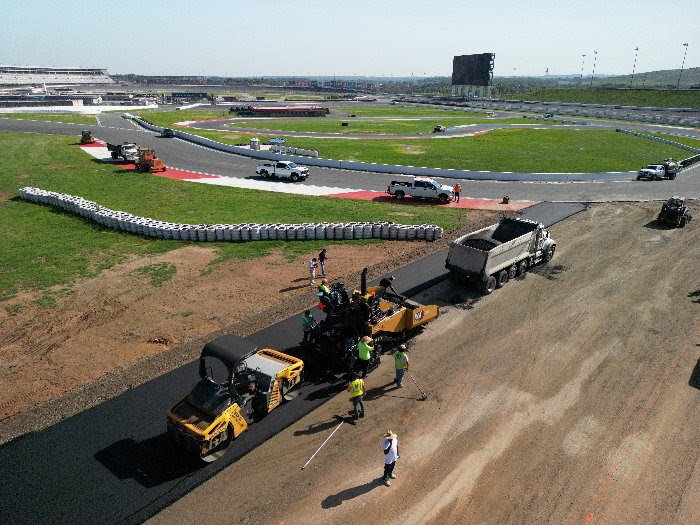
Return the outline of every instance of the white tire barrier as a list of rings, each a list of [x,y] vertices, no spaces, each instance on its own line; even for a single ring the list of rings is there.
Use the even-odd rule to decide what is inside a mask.
[[[123,211],[115,211],[80,197],[31,187],[24,187],[19,190],[21,198],[27,201],[51,205],[89,219],[105,227],[117,230],[161,239],[204,242],[235,242],[269,240],[340,240],[363,239],[421,240],[432,241],[442,237],[442,228],[435,225],[402,225],[384,221],[380,222],[279,224],[186,224],[158,221],[151,218],[137,216]]]

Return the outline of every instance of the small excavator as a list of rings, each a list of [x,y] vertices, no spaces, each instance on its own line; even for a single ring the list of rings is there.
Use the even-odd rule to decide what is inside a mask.
[[[80,144],[94,144],[96,141],[91,131],[89,130],[84,130],[83,132],[82,130]]]
[[[148,172],[153,173],[166,171],[166,167],[161,159],[157,157],[154,148],[138,148],[138,157],[135,163],[135,169],[139,172]]]

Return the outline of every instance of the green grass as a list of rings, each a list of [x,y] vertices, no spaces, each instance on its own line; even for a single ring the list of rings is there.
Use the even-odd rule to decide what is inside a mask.
[[[506,94],[502,97],[522,100],[553,101],[560,102],[574,102],[594,104],[645,106],[663,107],[694,108],[700,109],[700,91],[615,89],[589,88],[544,88],[510,95]]]
[[[159,287],[176,275],[176,266],[171,263],[157,263],[144,266],[139,268],[134,271],[135,274],[149,277],[152,286]]]
[[[96,120],[95,115],[89,115],[66,113],[0,113],[0,118],[13,119],[20,119],[46,121],[55,121],[59,122],[92,125],[96,124]]]
[[[346,106],[332,106],[332,111],[340,111],[348,114],[353,114],[357,117],[450,117],[466,115],[471,115],[485,117],[487,113],[473,113],[460,110],[452,110],[430,107],[412,106],[390,105],[379,105],[370,104],[366,105]]]
[[[185,246],[186,242],[145,238],[104,228],[87,220],[51,207],[25,202],[16,197],[19,187],[30,186],[82,196],[110,208],[168,221],[194,223],[237,223],[248,222],[271,223],[332,222],[388,220],[405,223],[434,223],[449,229],[455,227],[464,215],[463,211],[431,206],[415,206],[284,194],[190,183],[122,170],[95,160],[76,147],[74,137],[0,132],[0,149],[3,153],[3,165],[0,174],[0,224],[5,225],[0,240],[0,300],[6,300],[23,289],[45,290],[56,285],[67,285],[79,278],[92,276],[125,260],[130,256],[162,253]],[[219,262],[234,258],[243,259],[261,257],[277,249],[293,258],[319,248],[319,242],[262,241],[251,243],[207,243],[206,247],[217,249]],[[39,300],[48,308],[55,301],[54,292]]]
[[[563,172],[568,173],[608,171],[631,171],[660,158],[677,157],[680,150],[674,147],[607,130],[529,129],[504,129],[490,132],[482,136],[446,139],[380,140],[324,139],[294,137],[287,140],[290,146],[319,150],[321,157],[328,158],[392,164],[474,170],[499,171],[517,171],[541,173]],[[226,132],[190,130],[194,133],[227,143],[236,143],[242,140],[226,139]]]
[[[691,138],[674,136],[662,133],[644,133],[647,134],[657,136],[664,139],[669,140],[676,142],[699,149],[700,149],[700,140]],[[693,155],[691,152],[685,152],[677,148],[676,150],[677,152],[673,158],[678,158],[679,156],[682,158]]]
[[[454,118],[447,118],[440,120],[376,120],[372,121],[349,119],[338,119],[319,118],[312,120],[256,120],[232,121],[229,126],[236,127],[253,128],[277,132],[282,136],[287,131],[348,134],[408,134],[431,133],[438,124],[446,127],[462,125],[481,124],[522,124],[543,125],[560,124],[556,123],[526,121],[519,119]],[[349,126],[342,126],[340,122],[347,122]]]

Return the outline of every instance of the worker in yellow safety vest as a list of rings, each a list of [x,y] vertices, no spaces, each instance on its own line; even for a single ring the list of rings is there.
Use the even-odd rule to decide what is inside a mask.
[[[406,370],[408,370],[409,362],[408,355],[406,354],[407,348],[405,344],[400,344],[397,350],[394,354],[395,368],[395,381],[397,388],[402,388],[403,377]]]
[[[350,393],[350,399],[353,403],[354,413],[353,417],[356,421],[359,417],[364,417],[365,413],[363,398],[365,391],[365,381],[355,374],[354,378],[348,385],[347,389]]]
[[[368,373],[371,356],[371,354],[374,350],[374,344],[372,340],[369,336],[365,336],[357,343],[359,369],[360,368],[362,378],[366,377],[367,372]]]

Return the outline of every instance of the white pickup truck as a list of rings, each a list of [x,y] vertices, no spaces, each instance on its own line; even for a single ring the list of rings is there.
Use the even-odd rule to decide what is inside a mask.
[[[667,178],[672,180],[675,179],[680,167],[676,162],[670,160],[660,164],[653,164],[639,170],[637,176],[637,180],[660,180]]]
[[[300,166],[293,162],[289,161],[280,161],[276,162],[267,162],[256,166],[256,173],[265,177],[276,177],[287,178],[294,182],[304,180],[308,177],[309,173],[308,167]]]
[[[417,177],[411,181],[392,181],[385,192],[393,196],[398,200],[402,200],[407,196],[411,196],[414,198],[433,199],[437,199],[443,204],[450,202],[454,197],[454,188],[437,182],[433,178]]]

